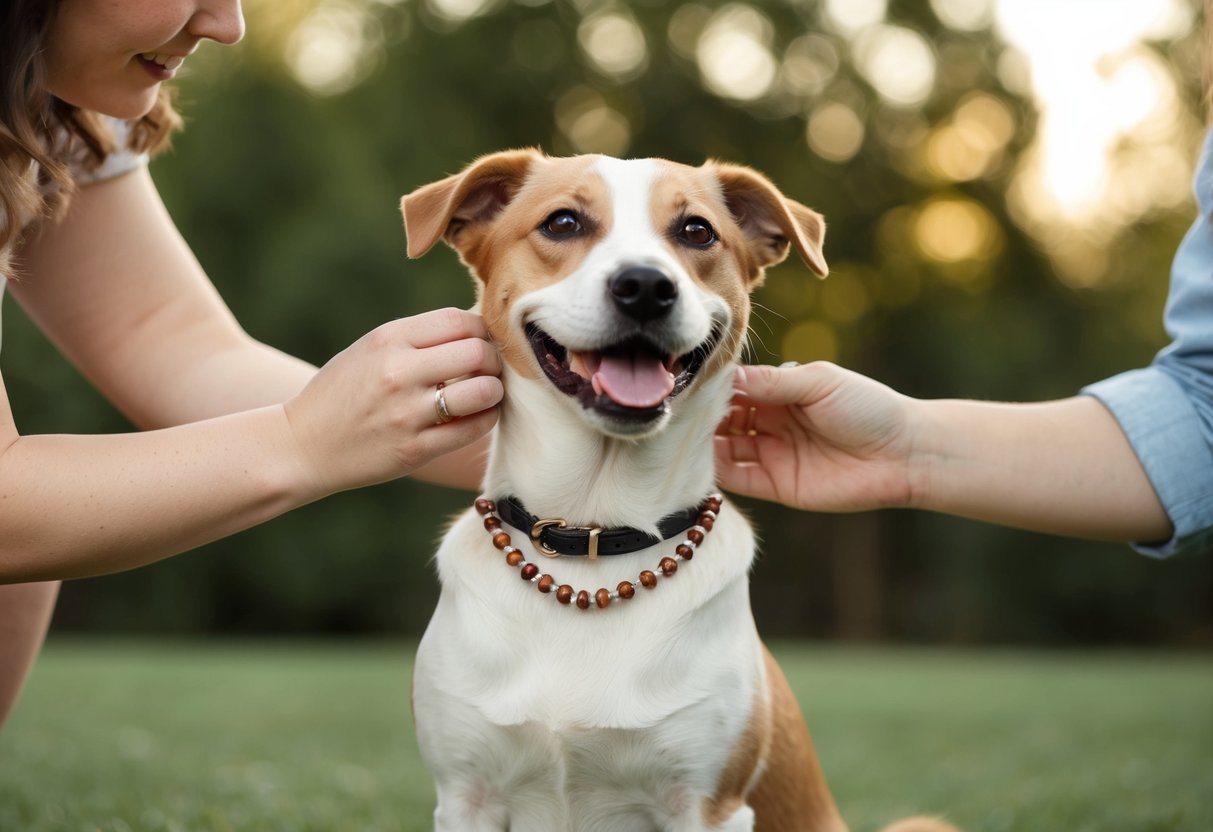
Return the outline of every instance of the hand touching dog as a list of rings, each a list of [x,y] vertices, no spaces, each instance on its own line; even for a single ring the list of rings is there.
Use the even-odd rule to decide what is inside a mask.
[[[318,493],[325,494],[390,480],[409,473],[432,459],[467,445],[488,432],[497,421],[496,405],[502,400],[501,361],[479,316],[456,309],[443,309],[383,324],[331,359],[296,397],[285,404],[287,418],[301,450],[300,457]],[[451,421],[440,422],[436,409],[436,390],[440,383]]]

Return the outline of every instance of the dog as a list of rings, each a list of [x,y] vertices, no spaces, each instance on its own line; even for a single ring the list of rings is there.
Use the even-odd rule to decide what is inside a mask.
[[[746,580],[756,551],[750,524],[730,502],[713,494],[713,434],[729,408],[733,371],[747,331],[751,290],[794,248],[815,274],[825,277],[824,220],[748,167],[712,162],[696,168],[660,159],[622,160],[601,156],[555,158],[528,148],[491,154],[402,198],[409,257],[418,258],[444,239],[476,278],[479,310],[503,358],[506,394],[489,454],[483,497],[452,523],[435,556],[442,594],[416,654],[412,698],[419,747],[437,787],[434,827],[441,832],[707,832],[844,832],[789,683],[755,631]],[[955,832],[944,822],[919,817],[897,823],[896,832]]]

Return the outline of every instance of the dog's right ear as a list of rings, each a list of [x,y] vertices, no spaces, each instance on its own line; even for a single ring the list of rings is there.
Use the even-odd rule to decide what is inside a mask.
[[[401,204],[407,241],[407,254],[411,259],[425,255],[441,238],[457,250],[461,249],[470,228],[493,217],[512,200],[533,165],[544,156],[536,149],[524,149],[498,152],[478,159],[459,173],[421,187],[402,198]]]

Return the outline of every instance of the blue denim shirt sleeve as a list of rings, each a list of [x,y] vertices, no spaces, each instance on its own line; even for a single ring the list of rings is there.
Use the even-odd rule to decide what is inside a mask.
[[[1164,321],[1171,343],[1160,352],[1149,367],[1128,372],[1083,388],[1082,392],[1096,397],[1112,412],[1127,436],[1173,524],[1175,534],[1168,541],[1135,543],[1137,551],[1157,557],[1213,549],[1213,130],[1209,130],[1194,182],[1200,212],[1181,244],[1174,259]]]

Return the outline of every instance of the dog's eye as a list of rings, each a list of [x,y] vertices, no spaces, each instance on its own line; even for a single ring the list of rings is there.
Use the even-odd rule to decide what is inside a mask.
[[[551,237],[564,237],[579,233],[583,228],[581,221],[575,213],[569,210],[559,210],[550,215],[543,223],[540,228]]]
[[[714,230],[707,221],[699,217],[691,217],[683,223],[678,235],[684,241],[694,246],[701,247],[706,247],[715,242],[717,238]]]

